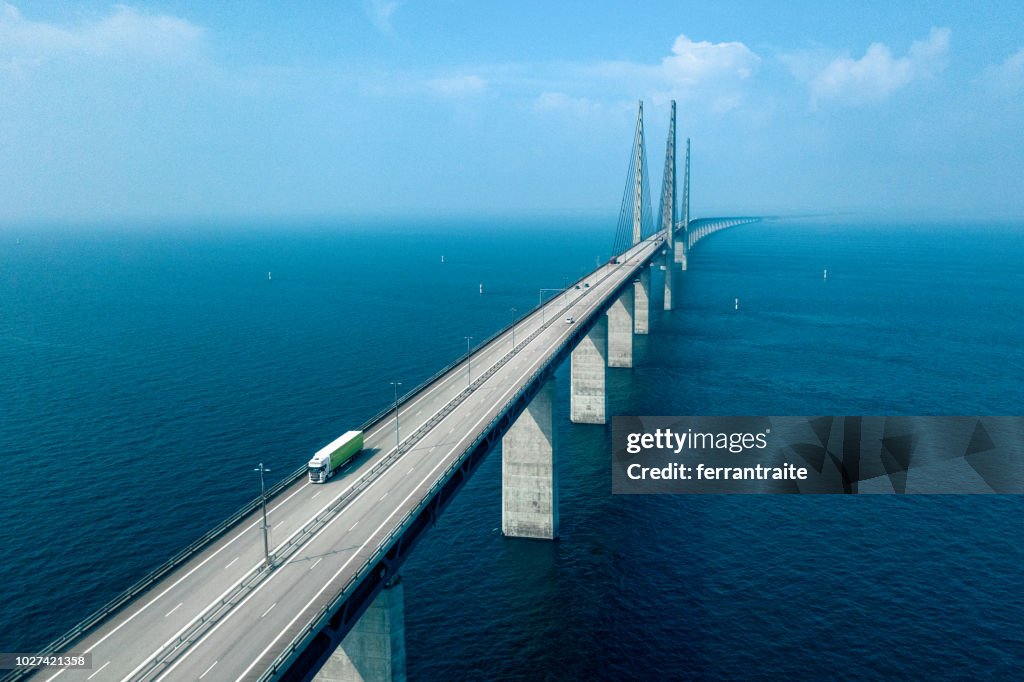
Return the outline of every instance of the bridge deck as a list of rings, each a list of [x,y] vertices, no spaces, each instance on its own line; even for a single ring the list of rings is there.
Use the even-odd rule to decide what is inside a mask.
[[[263,572],[263,542],[259,513],[252,514],[68,649],[93,654],[92,670],[67,670],[44,679],[104,681],[130,679],[257,679],[267,668],[377,556],[392,535],[433,492],[440,477],[465,454],[512,397],[550,363],[579,326],[606,306],[611,296],[632,280],[636,271],[659,252],[660,234],[629,250],[621,265],[604,264],[582,280],[591,286],[564,291],[515,325],[516,349],[507,331],[471,355],[472,387],[468,387],[466,363],[459,364],[404,403],[400,409],[402,444],[396,450],[394,416],[383,418],[366,431],[364,452],[351,467],[324,485],[313,485],[301,479],[278,494],[269,505],[272,553],[276,556],[275,570]],[[570,315],[578,321],[572,325],[563,320]]]

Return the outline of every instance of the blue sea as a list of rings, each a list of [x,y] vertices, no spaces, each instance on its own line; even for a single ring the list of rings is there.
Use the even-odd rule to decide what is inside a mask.
[[[615,219],[439,220],[423,221],[3,228],[0,237],[0,651],[33,651],[46,644],[258,494],[257,462],[266,463],[273,481],[300,467],[315,449],[391,404],[393,380],[410,389],[464,352],[469,334],[478,342],[537,304],[542,289],[562,287],[610,256]],[[503,538],[500,532],[500,451],[490,455],[403,568],[409,678],[415,680],[542,679],[1019,679],[1024,665],[1024,496],[611,496],[610,427],[569,424],[567,366],[557,374],[561,538],[556,543]],[[635,339],[635,368],[608,370],[609,411],[617,415],[1017,415],[1024,402],[1024,224],[886,223],[836,217],[768,221],[723,231],[701,242],[679,282],[677,310],[663,313],[656,271],[651,335]]]

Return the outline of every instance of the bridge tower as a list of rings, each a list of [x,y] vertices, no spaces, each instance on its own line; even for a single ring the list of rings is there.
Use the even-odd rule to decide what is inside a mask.
[[[676,103],[673,99],[671,103],[670,122],[666,150],[665,166],[663,176],[662,203],[662,228],[666,234],[664,267],[665,273],[664,298],[664,310],[673,310],[673,304],[674,268],[676,197],[675,157]]]
[[[687,137],[686,146],[683,198],[682,207],[682,224],[681,239],[676,243],[675,252],[675,260],[681,264],[681,269],[685,271],[687,268],[687,260],[689,241],[689,205],[690,183],[690,139]]]
[[[642,217],[644,169],[643,157],[644,143],[643,110],[643,102],[639,101],[635,138],[636,142],[633,161],[635,169],[633,225],[632,238],[632,245],[638,244],[642,238]]]
[[[644,139],[643,112],[643,102],[639,101],[636,134],[636,146],[634,153],[635,176],[632,245],[638,244],[643,238],[642,232],[644,200],[643,186],[646,179],[644,173],[646,166],[644,155],[645,144]],[[634,334],[648,334],[649,328],[650,270],[645,268],[634,283],[633,330]]]

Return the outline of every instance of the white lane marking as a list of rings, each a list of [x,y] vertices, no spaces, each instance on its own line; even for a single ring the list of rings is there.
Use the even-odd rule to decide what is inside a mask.
[[[325,525],[321,530],[316,533],[305,543],[304,543],[302,547],[296,549],[295,554],[294,554],[292,559],[290,559],[285,563],[291,563],[291,561],[293,561],[295,556],[297,556],[300,552],[300,550],[309,545],[332,524],[335,519],[340,518],[340,514],[326,524]],[[254,594],[264,587],[266,585],[277,575],[281,574],[280,570],[274,574],[271,575],[268,579],[264,581],[252,592],[245,598],[233,609],[232,610],[233,612],[237,612],[238,608]],[[161,675],[161,677],[165,675],[171,670],[175,667],[176,667],[178,663],[186,657],[187,657],[189,653],[194,650],[196,644],[198,644],[198,640],[197,642],[193,643],[193,646],[189,647],[189,651],[185,653],[185,655],[181,657],[169,668]],[[201,641],[211,634],[214,631],[219,628],[220,625],[228,620],[232,614],[228,614],[225,618],[220,621],[216,626],[209,631],[202,637],[201,637],[199,641]],[[328,506],[343,495],[353,486],[363,478],[366,474],[362,475],[364,476],[361,476],[355,480],[353,482],[352,486],[350,486],[344,491],[340,492],[338,496],[327,505]],[[429,391],[426,391],[420,396],[411,404],[408,406],[410,407],[421,400],[425,399],[428,395],[434,394],[436,395],[434,390],[433,389]],[[298,490],[283,501],[278,505],[276,506],[281,506],[285,502],[290,499],[301,490],[304,489],[304,486],[300,486],[299,490]],[[378,476],[377,478],[370,482],[369,487],[368,485],[367,490],[383,478],[382,476]],[[474,425],[473,429],[475,432],[475,430],[483,420],[485,418],[482,418]],[[492,363],[490,367],[489,366],[487,370],[484,370],[485,372],[489,370],[495,364],[498,362],[500,362],[501,358],[500,358],[494,363]],[[511,393],[513,389],[512,390],[511,388],[506,391],[504,395],[506,396],[510,394]],[[302,528],[298,530],[289,537],[289,539],[302,530]],[[259,523],[259,521],[255,521],[250,528],[251,528],[255,526]],[[437,466],[433,467],[435,468],[430,471],[431,475],[437,469]],[[411,494],[410,492],[410,496],[415,493],[415,492],[419,487],[418,485]],[[326,510],[326,506],[321,510],[322,511],[317,513],[314,517],[319,515],[325,508]],[[553,347],[557,343],[551,343],[553,344],[549,344],[549,348]],[[442,380],[440,385],[439,386],[444,384],[446,380]],[[533,364],[536,365],[541,361],[538,360]],[[288,540],[286,540],[282,545],[286,544]],[[441,409],[445,409],[443,405]],[[405,499],[408,500],[409,496]],[[162,650],[165,647],[161,647]],[[137,672],[137,670],[132,673]],[[437,465],[440,466],[440,463]],[[505,356],[501,356],[502,358]],[[442,462],[444,461],[442,458]],[[356,523],[358,524],[358,520]],[[140,668],[143,666],[139,666]],[[375,530],[374,535],[376,532]],[[440,410],[437,411],[440,412]],[[353,528],[355,527],[354,525]],[[372,539],[372,534],[371,537]],[[234,541],[233,539],[232,542]],[[365,547],[365,542],[364,545]],[[298,617],[297,615],[296,618]]]
[[[249,526],[243,529],[232,539],[168,587],[151,601],[130,616],[82,653],[89,653],[147,609],[212,559],[240,538],[248,531],[256,527],[261,522],[258,520]],[[281,506],[304,489],[304,486],[299,486],[297,490],[271,509],[270,514]],[[55,679],[68,668],[62,668],[46,681]]]
[[[165,614],[165,618],[168,617],[180,608],[183,604],[183,603],[184,602],[180,603],[168,612]]]
[[[322,556],[321,558],[319,558],[311,565],[309,570],[313,570],[322,560]]]
[[[110,664],[111,661],[107,661],[106,663],[86,678],[88,680],[90,680],[97,675],[101,671]]]
[[[237,562],[240,557],[236,557],[224,567],[225,570],[235,563],[236,562]]]
[[[277,602],[274,602],[260,617],[261,619],[267,615],[277,604]]]
[[[379,501],[383,501],[388,495],[388,492],[385,492],[379,499]]]
[[[263,564],[262,558],[259,563],[254,565],[244,573],[239,581],[232,584],[215,599],[204,607],[178,631],[135,668],[123,679],[128,680],[132,678],[154,658],[167,648],[171,643],[175,641],[210,609],[216,607],[229,594],[236,589],[238,584],[243,581],[252,573],[260,568]],[[303,531],[307,523],[298,528],[281,543],[277,547],[286,545],[290,540]],[[312,518],[316,518],[337,500],[331,500],[318,511]],[[321,530],[295,551],[297,552],[319,534]],[[355,482],[340,494],[339,497],[355,484]],[[374,484],[376,480],[370,483],[367,489]],[[301,485],[300,489],[306,487]]]
[[[355,529],[358,525],[359,522],[357,520],[349,529],[349,531],[351,531]]]
[[[234,590],[238,583],[232,585],[216,599],[212,602],[211,602],[180,630],[175,634],[154,652],[154,655],[165,649],[168,645],[176,639],[208,610],[214,605],[221,601],[227,594]],[[304,548],[314,541],[317,537],[327,529],[335,519],[340,518],[341,514],[338,514],[326,524],[303,544],[294,551],[293,558],[287,561],[286,564],[291,562],[301,551]],[[333,499],[321,508],[311,519],[318,516],[336,501],[345,494],[361,480],[364,476],[361,476],[352,482],[352,484],[342,491]],[[308,523],[307,523],[294,531],[291,535],[278,545],[278,547],[286,545],[293,537],[303,531]],[[134,675],[151,660],[152,656],[148,658],[138,665],[125,679],[129,679]],[[253,570],[257,569],[262,565],[262,561],[261,561],[243,575],[240,581],[245,579]],[[187,653],[181,657],[167,670],[162,673],[161,677],[176,666],[178,662],[184,659],[188,654]],[[383,476],[379,476],[368,484],[366,490],[375,485],[378,481],[382,480]],[[300,486],[298,490],[283,501],[275,509],[288,500],[300,491],[306,488],[304,486]],[[269,581],[269,579],[260,584],[249,596],[253,594]],[[237,605],[232,610],[232,611],[249,599],[246,597]],[[194,645],[203,639],[205,636],[190,646],[189,651],[193,650]],[[207,632],[207,636],[214,631],[217,626]],[[350,529],[351,530],[358,524],[358,520]],[[443,405],[435,414],[439,413],[444,407]],[[256,521],[250,528],[258,524],[260,521]],[[194,570],[198,569],[198,565]],[[274,577],[272,574],[270,578]]]
[[[347,567],[353,560],[359,556],[362,551],[390,521],[393,516],[403,509],[406,503],[415,495],[420,491],[421,487],[427,480],[431,478],[440,467],[446,464],[447,457],[442,457],[438,462],[413,490],[405,497],[385,519],[368,537],[366,541],[360,546],[329,580],[327,580],[318,592],[309,602],[316,601],[320,596],[330,585]],[[261,653],[254,658],[253,661],[238,679],[244,679],[245,677],[262,657],[274,646],[283,633],[292,627],[297,619],[302,615],[301,610],[285,627],[280,629],[280,632]],[[209,636],[218,628],[232,616],[241,610],[237,608],[203,636],[200,640],[204,639]],[[486,413],[466,432],[473,435],[483,422],[489,418],[489,413]],[[253,594],[268,584],[275,577],[282,574],[284,571],[278,571],[257,587]],[[514,383],[512,386],[508,388],[502,397],[504,398],[517,389]],[[179,660],[179,661],[191,653],[198,641]],[[541,363],[538,359],[528,369]],[[459,443],[469,440],[468,436]],[[455,447],[448,452],[448,455],[455,450]],[[430,449],[433,450],[439,446],[435,446]],[[382,479],[378,478],[374,483]],[[532,375],[532,371],[528,374]]]
[[[212,628],[190,646],[188,650],[180,657],[166,670],[161,674],[160,679],[168,674],[183,660],[189,656],[196,648],[198,644],[208,637],[227,621],[236,613],[240,612],[241,606],[273,580],[278,575],[282,575],[284,571],[278,570],[261,583]],[[369,542],[390,519],[415,494],[426,480],[424,477],[419,485],[415,486],[413,490],[395,509],[376,530],[371,533],[368,539],[339,570],[330,580],[328,580],[314,598],[317,598],[330,583],[355,557]],[[338,514],[326,524],[317,532],[301,547],[297,548],[291,559],[287,560],[281,568],[290,563],[296,560],[302,549],[309,546],[339,518],[342,514]],[[274,640],[253,662],[243,674],[242,677],[255,665],[259,658],[269,650],[281,635],[279,634]],[[490,416],[486,411],[483,416],[478,420],[468,432],[474,434],[482,422]],[[502,396],[503,399],[510,395],[515,391],[517,382],[513,382]],[[445,463],[446,458],[442,457],[438,463],[428,474],[428,477],[434,474],[439,467]],[[370,482],[364,494],[377,483],[385,478],[384,476],[379,476]],[[548,344],[549,349],[554,347],[560,342],[560,338],[569,332],[564,332],[553,342]],[[531,370],[536,366],[543,362],[539,359],[527,368]],[[291,626],[301,613],[299,613],[284,630]],[[493,403],[496,404],[502,404],[502,399]],[[444,419],[450,418],[452,414],[448,414]],[[527,376],[532,375],[532,371],[527,374]],[[462,440],[468,440],[468,437]],[[430,450],[436,449],[436,446]],[[449,454],[454,450],[452,449]]]
[[[261,590],[272,582],[275,577],[284,573],[284,567],[298,560],[302,550],[311,545],[314,541],[331,527],[342,515],[338,514],[315,533],[300,547],[296,549],[292,556],[273,573],[258,585],[209,630],[189,646],[187,650],[156,678],[158,680],[163,679],[195,650],[201,642],[209,637],[233,616],[241,611],[241,607]],[[420,488],[426,479],[423,479],[385,519],[383,523],[372,532],[368,538],[332,578],[327,581],[314,598],[319,596],[330,583],[369,543],[388,522]],[[366,494],[374,486],[386,477],[380,476],[370,482],[363,494]],[[441,459],[428,473],[428,477],[432,475],[445,463],[445,457]],[[487,417],[486,413],[473,426],[471,430],[473,433]],[[511,394],[515,388],[508,388],[503,397]],[[357,520],[352,528],[359,524]],[[279,638],[279,634],[271,645]],[[249,668],[256,664],[255,660]],[[297,614],[292,622],[299,617]],[[437,449],[435,445],[431,450]],[[450,418],[450,413],[445,419]]]
[[[258,520],[246,528],[245,528],[227,543],[202,562],[173,584],[134,614],[97,642],[87,651],[91,651],[97,646],[112,635],[136,616],[164,596],[168,592],[190,576],[207,562],[241,537],[249,530],[250,530],[259,524]],[[426,391],[419,396],[408,406],[410,407],[418,402],[425,400],[429,397],[436,396],[441,393],[441,388],[443,388],[446,383],[451,383],[456,377],[456,375],[449,375],[448,379],[444,379],[434,388],[436,389]],[[272,511],[276,511],[278,507],[282,507],[296,495],[304,489],[304,486],[300,486],[296,491],[278,503]],[[362,475],[355,480],[351,486],[347,487],[344,491],[340,491],[336,499],[341,497],[359,481],[364,477]],[[58,673],[49,679],[52,679],[64,671],[62,670],[57,672]],[[487,355],[486,351],[480,355],[481,358]],[[313,497],[320,494],[323,491],[318,491]],[[414,470],[410,470],[407,475],[412,473]],[[421,408],[418,413],[423,411]],[[351,528],[355,529],[355,525]],[[313,538],[311,538],[309,542],[311,542]],[[233,565],[234,561],[231,562]]]
[[[197,648],[199,644],[214,633],[236,613],[240,611],[242,606],[272,581],[275,577],[284,573],[284,568],[290,564],[301,559],[300,555],[302,550],[309,546],[343,516],[339,513],[307,540],[301,547],[297,549],[289,559],[259,584],[210,629],[188,647],[186,651],[158,676],[156,680],[164,679],[168,675]],[[379,477],[369,483],[363,494],[384,478]],[[371,533],[370,540],[381,529],[379,528]],[[369,541],[368,539],[359,549],[357,553],[363,549]],[[353,555],[343,567],[348,565],[356,555]],[[320,591],[330,584],[331,578]],[[393,516],[395,511],[388,518]]]
[[[201,674],[198,679],[203,679],[204,676],[210,672],[213,668],[219,661],[214,661],[214,663]]]
[[[330,585],[348,566],[390,521],[393,516],[403,509],[408,501],[419,492],[422,485],[442,466],[446,464],[447,457],[441,457],[438,462],[413,490],[409,493],[368,537],[366,541],[360,546],[329,580],[328,579],[309,602],[315,602]],[[290,629],[302,614],[301,610],[287,625],[279,629],[279,633],[242,673],[237,680],[243,680],[261,658],[273,647],[284,632]],[[234,614],[240,611],[236,609],[202,637],[199,641],[207,637]],[[474,433],[483,421],[488,418],[488,414],[484,414],[467,433]],[[254,591],[254,593],[270,582],[277,575],[281,575],[281,570],[271,576]],[[188,656],[197,642],[185,652],[179,661]],[[513,392],[514,387],[505,392],[506,396]],[[464,440],[469,440],[468,436]]]
[[[310,499],[314,499],[322,493],[324,491],[321,491],[323,490],[319,491],[313,495],[312,495]]]

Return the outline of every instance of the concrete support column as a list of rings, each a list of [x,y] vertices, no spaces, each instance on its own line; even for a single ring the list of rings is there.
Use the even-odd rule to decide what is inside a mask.
[[[607,319],[602,315],[588,333],[571,353],[571,374],[570,417],[572,422],[579,423],[602,424],[606,423],[607,401],[606,391]]]
[[[681,271],[687,271],[687,255],[686,240],[689,238],[685,235],[675,242],[675,261],[681,264]]]
[[[381,591],[314,678],[314,682],[402,682],[406,681],[404,623],[404,596],[400,576]]]
[[[555,539],[558,534],[558,478],[555,458],[555,433],[553,423],[554,381],[547,381],[502,439],[502,531],[505,536],[547,539]]]
[[[627,289],[612,305],[607,314],[608,334],[608,367],[632,368],[632,350],[634,319],[634,294]]]
[[[644,267],[639,276],[638,281],[634,283],[634,332],[637,334],[649,334],[650,288],[650,268]]]
[[[664,284],[664,310],[669,311],[673,309],[674,279],[674,251],[666,248],[663,268],[665,277]]]

